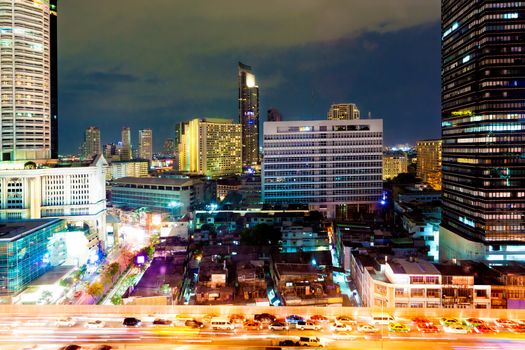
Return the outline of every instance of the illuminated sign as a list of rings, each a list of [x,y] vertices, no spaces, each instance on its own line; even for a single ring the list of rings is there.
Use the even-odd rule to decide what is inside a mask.
[[[472,116],[473,114],[474,113],[470,110],[466,110],[464,111],[454,111],[451,113],[453,117],[454,116]]]

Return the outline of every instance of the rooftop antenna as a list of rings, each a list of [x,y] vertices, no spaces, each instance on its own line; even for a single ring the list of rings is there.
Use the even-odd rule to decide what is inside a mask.
[[[372,119],[372,116],[370,110],[368,113],[368,119]]]

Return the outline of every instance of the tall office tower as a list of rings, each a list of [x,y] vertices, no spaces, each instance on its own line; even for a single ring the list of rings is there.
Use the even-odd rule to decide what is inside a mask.
[[[272,108],[267,111],[267,117],[266,121],[273,122],[278,122],[283,121],[282,114],[276,108]]]
[[[442,0],[442,72],[443,214],[440,232],[440,260],[459,259],[486,260],[495,263],[514,260],[525,260],[525,78],[525,1],[505,0],[468,1],[464,0]]]
[[[120,160],[124,161],[131,160],[132,158],[132,154],[131,135],[131,131],[129,127],[123,127],[121,131],[121,140],[122,144],[120,150]]]
[[[383,159],[383,180],[393,179],[402,173],[407,173],[408,169],[408,158],[403,155],[385,155]]]
[[[172,138],[166,138],[163,145],[163,154],[167,156],[172,156],[172,158],[175,154],[176,148],[176,144],[174,139]]]
[[[142,129],[144,130],[139,130],[139,158],[142,159],[148,160],[152,160],[153,156],[153,149],[152,142],[153,144],[152,135],[152,130],[150,129]]]
[[[1,69],[0,100],[0,148],[1,160],[6,161],[15,160],[48,159],[51,155],[51,99],[50,74],[51,70],[50,55],[50,6],[48,2],[25,0],[0,0],[1,15],[0,20],[0,65]]]
[[[246,169],[257,167],[259,163],[259,87],[257,86],[255,76],[252,72],[252,68],[239,62],[238,67],[238,75],[239,121],[242,126],[242,166]]]
[[[442,140],[422,140],[416,142],[417,162],[417,168],[416,173],[418,178],[432,186],[436,190],[441,190],[442,186]]]
[[[103,150],[105,159],[109,162],[111,162],[117,154],[117,145],[113,143],[109,144],[105,144]],[[116,160],[120,161],[120,157],[117,157],[119,158],[114,160]]]
[[[327,114],[327,120],[349,120],[360,119],[360,112],[356,104],[348,103],[343,104],[332,104]]]
[[[57,20],[58,13],[57,0],[49,0],[50,12],[50,90],[51,134],[51,159],[58,159],[59,132],[58,125],[58,46],[57,37],[58,33]]]
[[[195,118],[185,125],[185,131],[181,138],[181,142],[179,145],[180,156],[179,170],[185,172],[209,176],[221,176],[235,174],[240,174],[242,170],[241,145],[241,125],[236,123],[231,120],[215,118]]]
[[[383,145],[383,128],[381,119],[330,121],[325,120],[307,121],[265,122],[263,127],[265,155],[263,159],[262,177],[264,202],[274,204],[305,204],[316,210],[325,211],[328,217],[344,216],[349,212],[372,212],[381,199],[383,186],[382,175]]]
[[[102,154],[101,135],[100,131],[98,127],[91,126],[85,130],[84,141],[82,147],[82,157],[85,159],[92,159],[98,155]]]

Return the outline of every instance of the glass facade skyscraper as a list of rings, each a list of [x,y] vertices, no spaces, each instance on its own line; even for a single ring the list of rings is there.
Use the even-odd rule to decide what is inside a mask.
[[[242,164],[245,169],[256,167],[259,163],[259,88],[256,83],[255,76],[252,72],[251,67],[239,62],[238,69],[239,109],[239,121],[242,127]]]
[[[443,214],[440,243],[440,258],[445,261],[453,258],[498,261],[525,259],[525,1],[483,0],[442,0],[442,126]]]

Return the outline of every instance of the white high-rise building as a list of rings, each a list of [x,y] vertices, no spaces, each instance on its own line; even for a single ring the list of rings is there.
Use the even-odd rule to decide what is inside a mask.
[[[103,244],[106,239],[106,189],[105,182],[107,163],[103,156],[99,155],[92,163],[86,166],[68,167],[62,166],[53,168],[53,164],[32,162],[0,162],[0,221],[37,219],[44,218],[62,218],[67,220],[68,224],[85,229],[91,250],[96,249],[100,240]]]
[[[98,155],[102,154],[101,137],[100,129],[96,127],[92,126],[85,129],[84,141],[82,147],[82,154],[83,158],[88,159],[92,159]]]
[[[19,160],[47,159],[51,157],[50,81],[50,6],[48,1],[16,0],[0,0],[0,65],[1,69],[0,78],[0,160],[6,161]]]
[[[142,129],[144,130],[139,130],[139,158],[142,159],[148,160],[152,160],[153,156],[152,134],[152,130],[150,129]]]
[[[330,217],[334,217],[336,212],[361,211],[371,211],[380,202],[382,195],[383,122],[379,119],[372,119],[358,120],[333,120],[264,122],[264,155],[262,177],[264,202],[276,204],[302,204],[309,205],[311,209],[323,211]]]

